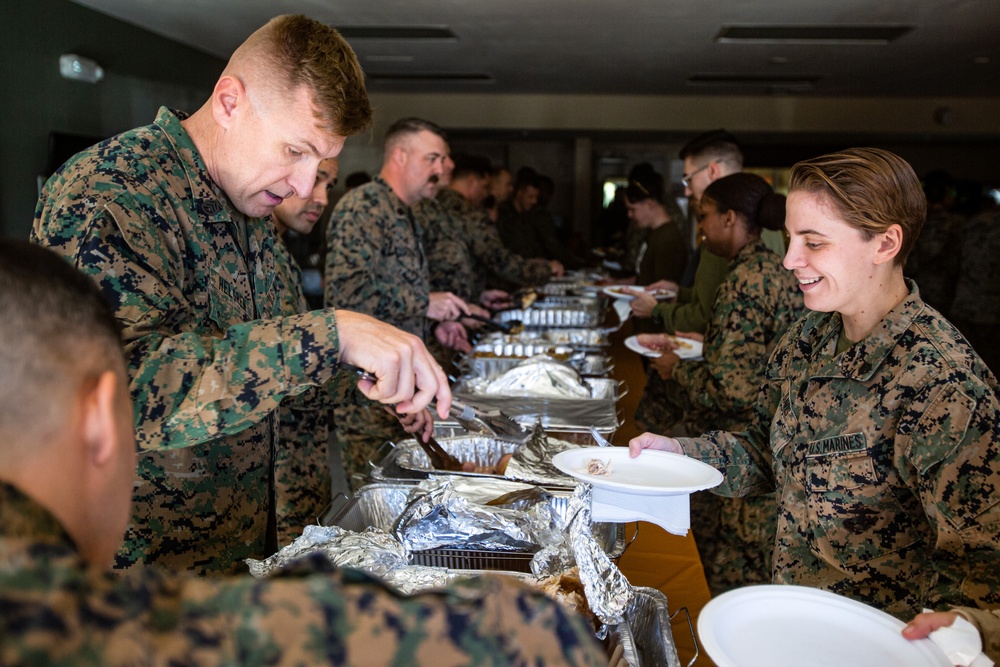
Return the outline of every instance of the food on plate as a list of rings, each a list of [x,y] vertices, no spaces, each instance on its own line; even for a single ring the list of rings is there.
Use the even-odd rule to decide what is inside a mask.
[[[690,341],[682,338],[674,338],[673,340],[675,344],[678,349],[685,349],[690,350],[694,347]]]
[[[606,462],[596,458],[589,460],[586,471],[589,474],[597,476],[610,476],[614,470],[610,459]]]

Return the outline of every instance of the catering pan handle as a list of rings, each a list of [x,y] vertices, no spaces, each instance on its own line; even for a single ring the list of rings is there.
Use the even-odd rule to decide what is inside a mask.
[[[349,500],[347,495],[342,492],[338,491],[333,497],[330,504],[329,503],[321,516],[317,517],[317,521],[318,525],[327,526],[331,525],[333,519],[343,508]]]
[[[620,399],[627,395],[629,390],[628,384],[625,380],[621,380],[618,384],[618,388],[619,392],[618,398]]]
[[[669,617],[672,623],[674,619],[682,610],[685,615],[695,650],[695,656],[687,663],[686,667],[691,667],[697,660],[700,654],[699,648],[690,613],[686,606],[678,609]]]
[[[367,462],[372,469],[377,469],[391,452],[395,449],[396,445],[393,441],[387,440],[376,450],[375,455]]]

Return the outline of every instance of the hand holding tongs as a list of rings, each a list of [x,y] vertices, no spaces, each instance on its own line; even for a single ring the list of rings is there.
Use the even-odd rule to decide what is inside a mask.
[[[531,430],[524,427],[498,410],[483,411],[453,399],[449,411],[450,416],[457,421],[466,430],[506,440],[524,443],[531,435]],[[361,379],[377,382],[377,378],[366,370],[346,362],[340,362],[340,367],[345,370],[356,373]],[[432,402],[430,407],[434,407],[436,403]]]

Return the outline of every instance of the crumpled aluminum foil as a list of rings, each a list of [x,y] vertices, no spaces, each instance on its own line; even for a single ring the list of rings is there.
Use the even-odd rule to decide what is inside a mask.
[[[487,380],[478,393],[495,396],[547,397],[554,398],[591,398],[591,389],[580,375],[578,371],[569,364],[557,361],[543,355],[537,355],[524,361],[492,380]]]
[[[549,576],[563,571],[576,562],[590,608],[605,625],[615,625],[624,622],[634,594],[631,585],[595,538],[591,529],[591,486],[582,483],[576,487],[567,512],[569,541],[565,544],[554,544],[536,553],[531,564],[532,572],[537,576]]]
[[[393,535],[411,552],[444,547],[505,551],[534,552],[543,544],[550,542],[560,532],[551,505],[541,496],[527,506],[511,509],[485,505],[489,501],[514,491],[534,492],[535,487],[508,482],[480,480],[473,484],[453,478],[427,480],[418,485],[411,494],[408,504],[393,526]]]
[[[547,436],[540,423],[536,423],[532,430],[532,434],[528,441],[514,451],[503,474],[507,478],[532,481],[536,483],[568,487],[575,486],[573,479],[552,465],[551,461],[555,454],[568,449],[585,447]]]
[[[305,528],[301,536],[265,560],[245,559],[251,574],[258,578],[265,578],[293,561],[315,552],[324,553],[335,566],[362,569],[382,577],[394,569],[409,563],[410,552],[392,536],[372,527],[358,534],[341,528],[310,525]]]

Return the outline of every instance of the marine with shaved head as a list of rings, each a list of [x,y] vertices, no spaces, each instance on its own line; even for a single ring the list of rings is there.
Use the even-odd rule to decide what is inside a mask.
[[[282,399],[328,383],[343,360],[374,372],[378,382],[362,381],[359,388],[371,399],[392,404],[402,413],[420,412],[434,398],[443,417],[451,403],[447,380],[418,337],[357,313],[331,309],[283,317],[279,297],[287,290],[275,268],[275,231],[269,215],[286,197],[310,195],[321,160],[338,155],[346,137],[368,128],[372,114],[361,69],[352,50],[334,29],[303,16],[281,16],[269,21],[236,50],[205,105],[191,115],[161,107],[153,124],[115,136],[71,158],[45,185],[36,212],[32,240],[50,247],[98,282],[123,330],[134,409],[139,473],[125,545],[116,558],[119,568],[145,562],[203,573],[225,573],[240,569],[243,558],[267,556],[273,548],[273,477],[275,410]]]

